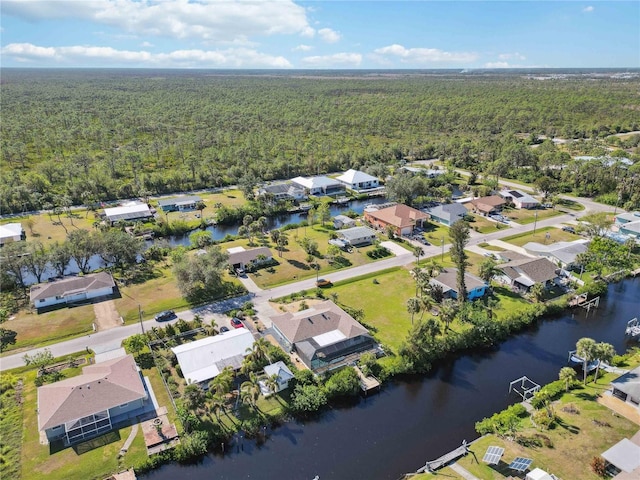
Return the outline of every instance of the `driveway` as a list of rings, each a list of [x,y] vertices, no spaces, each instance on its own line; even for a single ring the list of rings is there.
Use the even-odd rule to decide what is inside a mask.
[[[121,318],[116,308],[113,300],[105,300],[93,304],[95,319],[96,331],[102,331],[117,327],[122,325]]]
[[[391,241],[385,241],[380,243],[380,245],[386,248],[392,252],[395,256],[398,256],[408,254],[413,254],[412,251],[408,250],[401,246]]]

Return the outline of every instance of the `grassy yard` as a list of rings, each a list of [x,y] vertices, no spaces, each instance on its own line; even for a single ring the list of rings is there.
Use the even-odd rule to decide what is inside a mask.
[[[36,346],[40,347],[63,340],[78,336],[87,334],[92,332],[92,323],[96,320],[92,304],[71,308],[64,308],[45,313],[38,314],[31,310],[23,309],[16,314],[15,319],[7,321],[4,326],[9,329],[17,332],[16,344],[7,347],[7,351],[2,354],[13,354],[21,350]]]
[[[538,467],[563,479],[597,480],[599,477],[592,472],[589,465],[594,456],[598,456],[623,438],[631,438],[638,430],[639,426],[618,415],[612,415],[610,410],[595,401],[596,396],[607,390],[609,381],[617,376],[613,374],[607,374],[595,384],[591,383],[586,388],[574,390],[562,396],[560,400],[554,404],[554,409],[560,420],[556,427],[546,431],[536,430],[526,418],[523,422],[523,430],[521,434],[531,437],[537,434],[546,436],[552,441],[552,447],[524,447],[514,442],[491,435],[484,437],[471,445],[471,451],[475,454],[462,458],[459,462],[463,467],[482,480],[506,479],[509,475],[508,462],[519,456],[533,459],[532,469]],[[505,453],[499,465],[492,467],[480,461],[489,445],[505,447]],[[445,476],[449,478],[458,478],[451,469],[447,468],[439,471],[437,476]],[[565,407],[570,404],[577,408],[579,413],[569,413]]]
[[[474,230],[480,233],[485,234],[491,233],[508,228],[508,226],[495,221],[491,221],[483,216],[474,214],[472,223],[470,221],[470,227]]]
[[[576,201],[568,199],[566,199],[560,198],[557,203],[556,208],[565,209],[575,211],[582,211],[585,209],[584,205],[583,205]]]
[[[529,242],[536,242],[546,244],[550,244],[563,241],[571,241],[583,238],[578,235],[570,233],[554,227],[547,227],[536,230],[536,233],[528,232],[507,237],[502,240],[517,246],[522,246]],[[545,238],[547,233],[549,234],[549,239]]]
[[[202,193],[194,194],[201,198],[207,207],[201,212],[198,210],[183,212],[173,212],[167,213],[163,212],[161,208],[157,206],[157,201],[151,202],[156,208],[160,216],[164,218],[168,218],[170,222],[178,219],[183,220],[191,224],[195,227],[200,224],[201,219],[196,216],[202,215],[202,219],[215,219],[217,211],[220,205],[228,207],[237,207],[245,204],[246,200],[243,194],[238,189],[229,189],[221,192],[211,193]],[[162,197],[168,199],[178,197],[172,196],[170,197]]]
[[[426,222],[424,226],[424,234],[427,240],[432,244],[438,246],[442,245],[442,241],[444,238],[444,244],[450,243],[449,236],[449,228],[443,225],[430,222]]]
[[[47,246],[56,241],[62,242],[66,239],[68,232],[78,229],[92,230],[95,217],[93,213],[82,210],[74,210],[69,218],[65,212],[59,216],[44,214],[22,216],[4,220],[0,223],[8,223],[17,222],[22,224],[26,234],[27,242],[31,242],[38,241]],[[33,221],[33,225],[29,226],[29,221]]]
[[[536,222],[536,213],[538,222],[539,221],[561,215],[564,213],[560,211],[551,209],[538,210],[540,209],[533,210],[523,209],[504,208],[502,215],[520,224],[530,224]]]

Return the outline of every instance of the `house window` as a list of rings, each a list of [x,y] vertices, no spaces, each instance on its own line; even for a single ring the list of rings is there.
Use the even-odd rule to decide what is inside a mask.
[[[119,408],[125,408],[129,405],[128,401],[127,403],[120,405]]]
[[[64,296],[57,295],[55,298],[57,299],[55,300],[59,300],[64,298]]]
[[[45,299],[40,299],[39,302],[41,303],[45,302]]]

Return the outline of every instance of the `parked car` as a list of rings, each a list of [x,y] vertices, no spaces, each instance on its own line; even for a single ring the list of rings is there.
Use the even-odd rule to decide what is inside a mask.
[[[228,332],[229,330],[229,328],[225,326],[222,326],[219,330],[220,333]]]
[[[562,231],[565,231],[570,233],[575,234],[576,232],[574,228],[575,227],[569,226],[563,226],[562,229]]]
[[[239,318],[233,317],[231,320],[231,325],[235,328],[244,328],[244,324],[242,322]]]
[[[239,277],[246,277],[246,272],[243,268],[239,268],[235,270],[237,271],[236,272]]]
[[[330,280],[324,279],[319,279],[316,283],[317,286],[321,288],[328,287],[332,286],[332,282]]]
[[[157,321],[167,321],[176,318],[177,316],[173,310],[168,310],[159,313],[153,318]]]

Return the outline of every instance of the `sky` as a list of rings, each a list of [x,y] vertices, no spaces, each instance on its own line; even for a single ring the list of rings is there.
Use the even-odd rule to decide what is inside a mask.
[[[231,69],[324,69],[539,68],[640,68],[640,1],[481,1],[350,1],[328,0],[311,1],[269,0],[238,1],[234,0],[2,0],[0,7],[1,67],[206,68]]]

